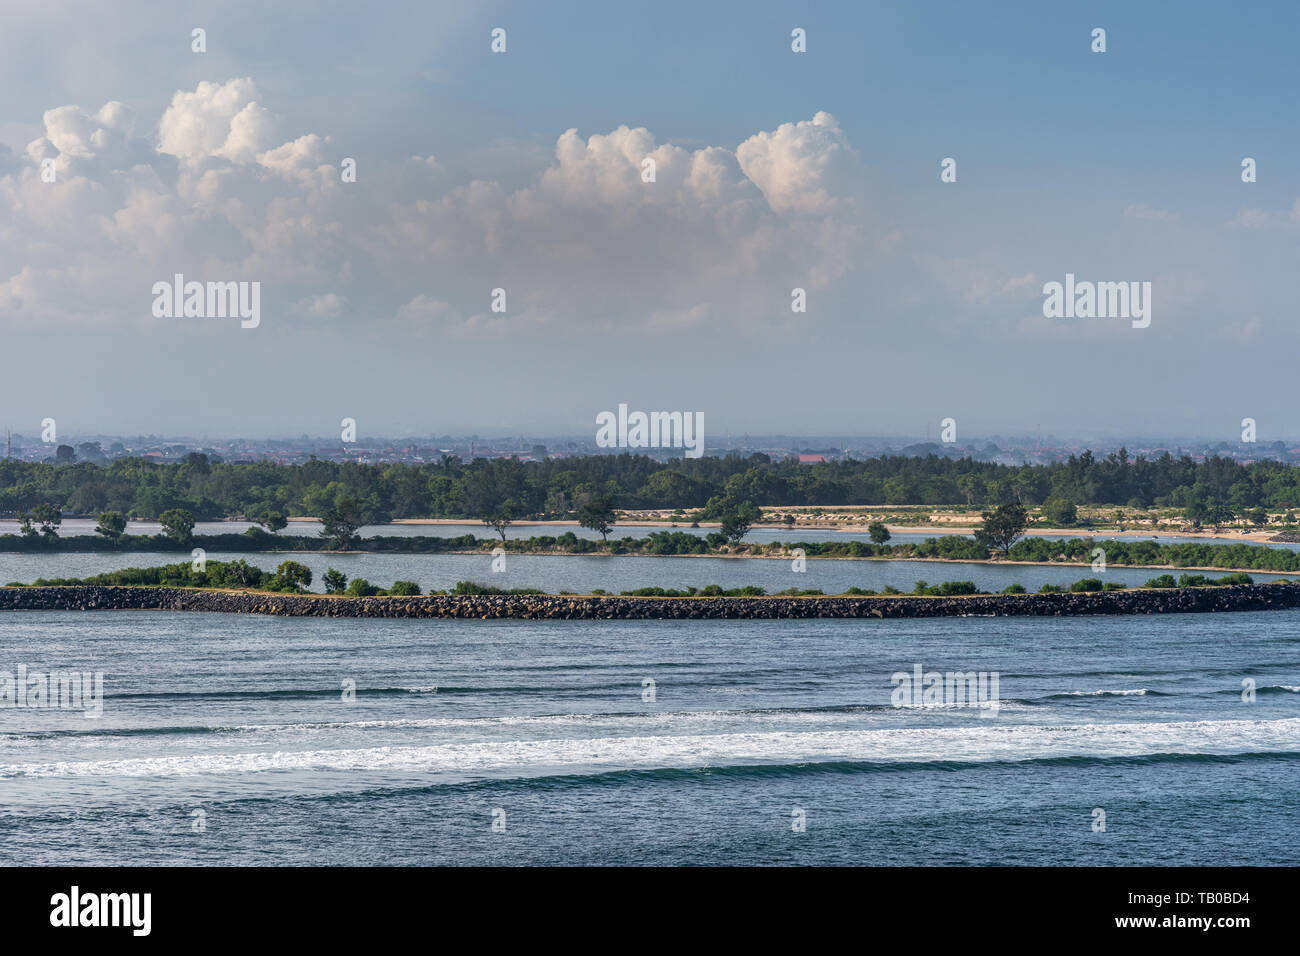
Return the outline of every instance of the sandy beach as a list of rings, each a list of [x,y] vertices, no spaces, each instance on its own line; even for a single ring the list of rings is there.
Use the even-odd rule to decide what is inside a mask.
[[[1153,528],[1116,530],[1110,529],[1054,528],[1031,527],[1024,534],[1031,536],[1087,537],[1091,536],[1152,538],[1169,537],[1214,539],[1231,538],[1244,542],[1267,543],[1279,530],[1249,531],[1234,529],[1217,532],[1210,530],[1184,530],[1172,525]],[[817,522],[799,522],[792,526],[776,522],[760,522],[753,525],[754,530],[788,530],[795,535],[801,530],[838,531],[850,533],[866,533],[869,521]],[[908,533],[940,535],[973,534],[977,523],[966,526],[944,525],[900,525],[886,523],[891,534]],[[660,518],[634,518],[617,520],[615,528],[648,528],[665,529],[690,527],[689,522],[673,521]],[[391,524],[436,526],[441,525],[461,526],[480,523],[470,519],[433,518],[429,519],[396,519]],[[562,528],[579,526],[577,520],[519,520],[511,523],[515,527]],[[717,528],[719,522],[698,522],[701,528]],[[289,520],[311,521],[313,518],[293,518]]]

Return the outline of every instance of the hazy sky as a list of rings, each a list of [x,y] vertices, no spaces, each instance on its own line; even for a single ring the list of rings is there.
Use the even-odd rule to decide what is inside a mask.
[[[1296,3],[658,3],[15,2],[0,0],[0,425],[31,435],[51,416],[62,433],[331,434],[349,416],[363,433],[593,432],[596,413],[617,408],[701,411],[711,433],[926,434],[952,416],[964,435],[1006,432],[1192,434],[1236,440],[1243,416],[1257,419],[1260,441],[1300,434],[1295,415],[1300,164]],[[1078,279],[1152,283],[1152,324],[1139,330],[1123,319],[1045,319],[1043,283]],[[220,318],[154,318],[154,282],[260,281],[261,325]],[[1257,160],[1258,182],[1242,183],[1242,158]],[[956,159],[957,182],[939,181],[943,158]],[[792,288],[806,289],[807,312],[791,312]],[[193,28],[206,29],[207,53],[191,52]],[[1093,27],[1106,29],[1106,53],[1091,52]],[[806,29],[807,53],[791,51],[793,28]],[[506,30],[506,53],[489,50],[494,27]],[[506,290],[506,312],[491,312],[493,288]],[[644,157],[656,159],[656,182],[641,181]],[[357,182],[341,181],[343,159],[356,160]],[[42,160],[53,160],[56,182],[42,181]]]

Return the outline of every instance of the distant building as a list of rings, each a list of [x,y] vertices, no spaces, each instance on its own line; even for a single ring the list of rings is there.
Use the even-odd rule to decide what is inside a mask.
[[[812,464],[825,463],[827,460],[825,456],[821,454],[798,454],[798,460],[800,464]]]

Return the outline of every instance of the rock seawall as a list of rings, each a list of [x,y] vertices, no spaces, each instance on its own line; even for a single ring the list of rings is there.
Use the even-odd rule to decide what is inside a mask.
[[[175,588],[92,586],[0,588],[0,610],[165,610],[293,616],[376,618],[679,619],[921,618],[925,617],[1102,615],[1270,610],[1300,607],[1300,584],[1274,583],[1235,586],[1012,595],[983,595],[963,597],[871,596],[680,598],[548,595],[375,597],[361,598]]]

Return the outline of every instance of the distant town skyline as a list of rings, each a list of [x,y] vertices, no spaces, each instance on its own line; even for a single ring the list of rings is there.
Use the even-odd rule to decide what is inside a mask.
[[[629,452],[665,461],[684,456],[681,449],[603,448],[589,435],[456,435],[358,436],[354,442],[326,436],[283,436],[265,439],[174,435],[65,435],[55,443],[9,432],[3,449],[6,457],[30,461],[106,461],[120,457],[148,457],[160,462],[177,461],[196,451],[227,461],[271,461],[286,464],[300,463],[315,458],[338,461],[421,463],[452,456],[464,459],[514,457],[523,460],[572,457]],[[1168,454],[1201,460],[1214,454],[1244,463],[1267,459],[1300,465],[1300,439],[1229,443],[1187,436],[1107,438],[996,435],[967,437],[951,443],[920,436],[845,436],[719,435],[703,454],[710,456],[763,454],[774,460],[796,458],[802,462],[862,459],[882,455],[968,457],[1005,464],[1054,462],[1089,452],[1098,458],[1125,451],[1130,459]]]

